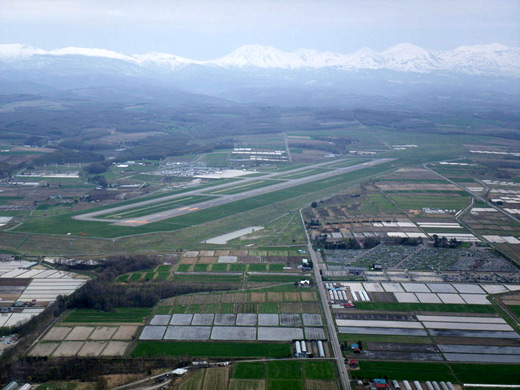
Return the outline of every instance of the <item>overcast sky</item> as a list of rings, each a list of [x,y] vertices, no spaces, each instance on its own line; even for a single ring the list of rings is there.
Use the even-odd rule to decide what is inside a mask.
[[[462,45],[485,44],[496,42],[510,46],[520,46],[520,1],[490,0],[387,0],[383,1],[357,0],[179,0],[0,0],[0,43],[20,43],[36,46],[47,50],[69,46],[105,48],[128,54],[134,54],[154,51],[171,53],[196,59],[210,59],[225,55],[242,45],[255,43],[273,46],[285,51],[303,48],[349,53],[366,46],[379,51],[401,42],[408,42],[430,49],[449,49]]]

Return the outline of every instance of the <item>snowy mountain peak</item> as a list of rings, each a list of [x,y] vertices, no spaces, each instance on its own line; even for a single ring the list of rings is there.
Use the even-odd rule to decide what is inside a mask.
[[[520,48],[512,48],[496,43],[484,45],[461,46],[451,50],[431,51],[409,43],[400,43],[381,52],[377,52],[369,48],[363,48],[351,54],[342,54],[329,51],[321,52],[309,49],[299,49],[288,53],[270,46],[264,46],[256,44],[241,46],[230,54],[214,60],[200,61],[165,53],[149,53],[138,55],[127,55],[103,49],[70,47],[46,51],[35,47],[16,44],[0,44],[0,62],[5,62],[16,68],[18,62],[24,62],[23,69],[31,68],[32,57],[47,56],[57,62],[62,56],[94,57],[119,61],[123,64],[130,64],[138,69],[156,72],[172,72],[191,65],[222,68],[265,69],[283,69],[287,70],[304,69],[326,69],[342,71],[375,70],[422,73],[442,71],[469,74],[482,74],[520,77]]]
[[[240,47],[228,55],[212,61],[208,62],[218,66],[229,67],[248,67],[246,66],[265,68],[286,68],[287,54],[273,47],[255,44],[253,45],[245,45]]]
[[[497,43],[491,43],[493,44],[482,45],[464,46],[460,46],[454,49],[454,51],[475,52],[481,52],[492,53],[496,52],[509,50],[510,48],[504,45]]]
[[[52,50],[39,54],[45,54],[57,56],[74,55],[84,56],[91,57],[102,57],[112,59],[116,59],[126,61],[133,61],[133,58],[117,52],[104,49],[91,48],[67,47],[65,48]]]
[[[44,51],[36,47],[18,44],[0,44],[0,60],[14,60],[26,58],[39,54],[44,53]]]

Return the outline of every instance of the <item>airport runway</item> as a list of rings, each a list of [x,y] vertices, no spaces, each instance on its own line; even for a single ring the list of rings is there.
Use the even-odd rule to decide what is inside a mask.
[[[186,214],[268,193],[327,178],[368,167],[388,162],[393,159],[377,159],[347,167],[335,168],[329,171],[295,179],[283,179],[284,181],[268,186],[230,195],[222,195],[210,193],[220,189],[230,189],[237,186],[260,180],[277,179],[281,177],[318,168],[325,168],[329,165],[351,160],[347,159],[324,162],[280,173],[267,173],[262,176],[246,178],[236,182],[197,189],[177,194],[116,207],[75,216],[73,218],[79,220],[87,221],[106,222],[121,226],[138,226],[159,221]],[[186,206],[178,207],[144,216],[118,220],[103,218],[99,216],[117,213],[125,210],[134,209],[148,205],[158,204],[175,199],[194,195],[201,195],[218,196],[216,198]]]

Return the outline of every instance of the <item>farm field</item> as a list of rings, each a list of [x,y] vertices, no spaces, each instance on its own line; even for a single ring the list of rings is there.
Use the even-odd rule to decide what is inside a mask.
[[[62,323],[50,329],[44,337],[29,351],[28,355],[41,357],[58,356],[119,356],[124,355],[138,330],[138,326],[128,325],[92,326],[81,326],[73,325]]]
[[[339,389],[335,376],[335,367],[333,362],[327,361],[310,362],[280,360],[272,362],[239,362],[227,368],[208,368],[190,373],[190,378],[178,388],[182,389],[192,387],[183,387],[188,383],[193,384],[196,389],[205,388],[212,389],[217,387],[206,387],[214,384],[217,379],[221,382],[219,389],[226,390],[272,390],[280,389],[284,390],[295,389],[321,389],[334,390]],[[229,384],[223,379],[229,377]]]
[[[179,259],[157,267],[152,270],[133,272],[121,275],[117,278],[117,282],[128,283],[135,283],[150,280],[162,281],[166,280],[199,281],[244,282],[249,287],[255,287],[257,283],[284,283],[297,281],[303,277],[309,277],[297,268],[306,256],[298,252],[297,248],[268,248],[266,249],[242,250],[197,250],[188,251],[181,255]]]
[[[518,376],[517,373],[518,365],[488,364],[483,365],[467,364],[426,363],[382,362],[370,362],[361,362],[359,371],[351,371],[353,378],[366,378],[383,375],[400,380],[406,379],[424,381],[428,380],[443,381],[450,381],[454,383],[509,384],[517,383]]]
[[[275,358],[288,358],[291,354],[290,344],[258,343],[200,342],[168,342],[146,341],[139,341],[131,356],[184,356],[188,355],[193,357],[208,358],[214,357],[219,358],[254,358],[258,357]]]
[[[234,342],[245,341],[289,341],[300,338],[317,339],[326,339],[316,293],[313,288],[298,288],[290,284],[269,288],[222,293],[184,295],[162,301],[159,305],[155,314],[147,323],[140,336],[141,341],[156,340],[172,341],[229,340]]]
[[[88,309],[75,309],[66,316],[63,321],[65,323],[143,323],[146,317],[151,314],[152,310],[147,308],[117,308],[112,312],[104,312]]]
[[[351,371],[353,378],[369,378],[375,375],[386,375],[392,379],[400,380],[437,381],[493,383],[493,375],[503,374],[499,383],[513,383],[512,366],[507,364],[520,362],[520,337],[507,318],[499,317],[503,314],[484,300],[478,304],[420,303],[406,303],[378,301],[380,297],[391,292],[397,297],[415,294],[420,299],[430,294],[424,291],[433,291],[443,297],[457,292],[469,302],[477,301],[476,297],[486,297],[487,293],[516,290],[518,286],[452,283],[420,283],[372,282],[368,283],[348,282],[349,291],[367,291],[371,298],[369,302],[356,302],[356,308],[348,310],[333,309],[340,342],[344,345],[345,357],[359,359],[361,369]],[[490,364],[489,372],[469,378],[466,370],[473,364],[484,364],[491,361],[498,364]],[[362,345],[360,354],[353,354],[353,344]],[[393,360],[401,360],[397,365]],[[490,353],[502,355],[496,357]]]

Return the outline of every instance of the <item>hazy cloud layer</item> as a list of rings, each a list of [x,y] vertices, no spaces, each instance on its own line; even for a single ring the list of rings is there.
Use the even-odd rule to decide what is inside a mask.
[[[326,0],[295,1],[183,0],[70,0],[1,0],[0,5],[0,43],[23,43],[49,49],[68,46],[97,47],[115,50],[128,54],[159,51],[200,59],[214,58],[225,54],[244,44],[256,43],[274,46],[284,50],[304,48],[350,52],[365,46],[380,50],[400,42],[408,42],[432,49],[449,49],[461,45],[484,44],[496,42],[511,46],[520,46],[520,2],[499,0],[446,1],[408,0],[376,1]]]

